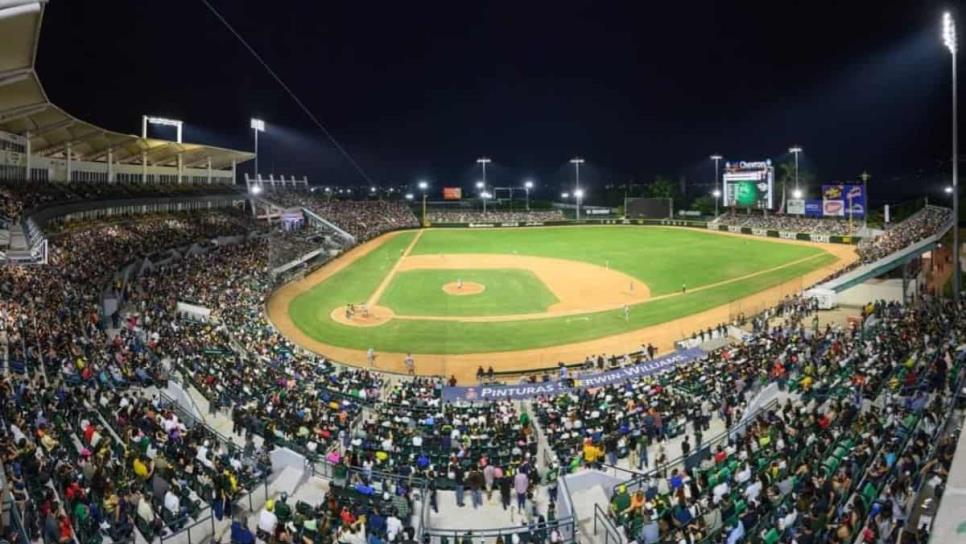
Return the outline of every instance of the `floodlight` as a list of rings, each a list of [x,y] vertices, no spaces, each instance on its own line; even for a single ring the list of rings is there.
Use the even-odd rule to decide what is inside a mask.
[[[793,192],[793,197],[796,199],[801,199],[803,195],[803,192],[799,189],[795,189]]]
[[[407,193],[405,196],[406,200],[413,200],[414,196],[412,193]]]
[[[584,195],[584,193],[583,189],[579,189],[575,190],[574,194],[576,198],[582,198]]]
[[[263,188],[259,185],[253,185],[251,188],[251,193],[256,195],[261,193]]]
[[[944,44],[951,53],[955,54],[957,51],[957,38],[954,20],[950,12],[946,12],[943,16],[943,36]]]
[[[265,132],[265,124],[264,120],[252,118],[250,122],[250,127],[255,130],[259,132]]]

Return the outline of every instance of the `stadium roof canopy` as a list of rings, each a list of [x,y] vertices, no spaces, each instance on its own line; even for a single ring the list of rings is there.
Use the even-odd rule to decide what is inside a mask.
[[[34,69],[37,48],[46,0],[0,0],[0,102],[0,130],[29,137],[32,155],[55,157],[65,156],[68,143],[75,159],[87,161],[106,161],[110,149],[115,162],[130,163],[140,162],[144,151],[150,165],[176,166],[179,153],[183,158],[183,164],[188,167],[205,165],[210,157],[214,169],[230,168],[233,161],[240,163],[254,158],[252,153],[210,146],[149,138],[112,131],[78,119],[50,102]]]

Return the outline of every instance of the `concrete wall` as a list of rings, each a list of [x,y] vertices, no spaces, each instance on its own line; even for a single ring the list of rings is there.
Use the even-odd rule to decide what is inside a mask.
[[[871,301],[882,300],[902,302],[902,279],[872,279],[837,294],[837,301],[839,305],[856,307],[863,306]],[[917,289],[917,280],[911,280],[907,289],[909,293],[915,293]]]

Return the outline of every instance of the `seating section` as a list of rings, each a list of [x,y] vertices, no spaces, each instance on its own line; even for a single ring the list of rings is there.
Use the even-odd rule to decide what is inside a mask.
[[[221,211],[156,215],[76,224],[49,233],[51,263],[43,267],[0,267],[0,354],[3,367],[0,436],[9,490],[28,540],[158,541],[209,515],[219,518],[232,514],[233,504],[272,475],[270,451],[283,446],[304,454],[331,482],[318,505],[278,496],[257,517],[272,528],[261,539],[313,543],[416,540],[417,499],[438,503],[437,492],[469,493],[490,486],[508,502],[512,492],[526,498],[556,476],[555,459],[569,472],[627,461],[641,473],[616,488],[608,511],[629,538],[639,541],[892,542],[903,529],[923,485],[947,477],[959,430],[948,424],[963,372],[957,341],[964,326],[963,302],[923,298],[909,305],[874,303],[853,328],[810,326],[815,305],[792,297],[767,313],[734,323],[752,331],[695,362],[625,384],[571,391],[531,402],[443,403],[440,378],[394,378],[309,355],[278,335],[261,310],[270,289],[271,227],[255,224],[246,213]],[[405,206],[383,202],[345,203],[296,194],[286,204],[310,207],[363,239],[415,222]],[[32,206],[61,199],[100,197],[120,190],[46,184],[30,189],[3,184],[3,213],[13,220]],[[224,438],[157,394],[173,378],[206,397],[212,409],[230,415],[236,436]],[[870,245],[868,256],[915,242],[944,225],[949,216],[929,207]],[[781,399],[756,407],[748,404],[753,393],[775,382]],[[664,447],[682,435],[689,437],[687,455],[669,460]],[[177,302],[189,302],[211,311],[205,318],[180,313]],[[638,361],[629,356],[610,359],[614,368]],[[592,361],[565,379],[596,370]],[[724,325],[706,335],[724,337]],[[544,510],[554,520],[554,503]]]
[[[301,191],[281,191],[265,196],[271,201],[283,207],[303,207],[308,209],[352,235],[360,243],[392,230],[418,227],[419,223],[407,204],[398,201],[378,200],[353,201],[332,199],[330,195]]]
[[[686,468],[665,473],[660,466],[645,477],[620,486],[612,499],[611,512],[630,537],[658,534],[667,539],[746,535],[773,542],[784,541],[792,535],[808,535],[809,542],[852,542],[889,477],[905,473],[898,461],[907,460],[909,469],[925,463],[925,446],[931,437],[920,424],[925,416],[934,432],[949,403],[950,380],[960,372],[949,372],[955,346],[949,333],[961,324],[947,319],[953,304],[928,301],[917,306],[877,305],[869,317],[878,324],[863,338],[856,332],[829,330],[787,345],[784,372],[776,377],[800,396],[759,416],[712,451],[700,450],[684,463]],[[926,346],[906,340],[921,337],[927,329],[938,333],[938,342]],[[910,443],[921,450],[903,457]],[[902,509],[907,505],[892,501],[888,508]],[[838,515],[844,504],[850,504],[847,515]],[[951,453],[948,447],[941,449],[948,463]]]

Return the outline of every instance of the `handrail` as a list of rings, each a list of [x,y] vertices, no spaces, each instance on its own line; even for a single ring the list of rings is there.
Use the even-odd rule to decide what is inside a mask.
[[[778,399],[773,399],[760,407],[757,411],[738,422],[731,428],[725,430],[706,441],[702,441],[702,446],[686,456],[682,455],[660,465],[654,464],[654,468],[650,468],[645,472],[637,472],[640,476],[627,481],[616,484],[611,490],[612,494],[618,486],[625,486],[629,492],[633,489],[640,487],[650,478],[658,474],[678,465],[684,465],[686,460],[697,455],[704,450],[710,450],[717,443],[722,442],[726,443],[731,435],[740,426],[744,426],[758,416],[774,408],[778,403]]]
[[[510,541],[506,537],[514,534],[527,533],[532,534],[536,531],[548,532],[554,529],[563,529],[570,528],[569,538],[564,530],[560,531],[563,543],[577,542],[576,527],[576,518],[572,515],[552,521],[546,521],[540,525],[535,519],[526,524],[490,529],[458,529],[424,528],[422,542],[434,543],[433,537],[437,537],[439,543],[444,538],[451,542],[460,542],[460,536],[470,535],[474,538],[487,539],[503,536],[505,541]]]
[[[616,544],[622,544],[624,541],[619,530],[607,512],[595,503],[594,506],[594,516],[593,533],[596,537],[599,521],[601,527],[604,532],[604,544],[610,544],[612,541]]]

